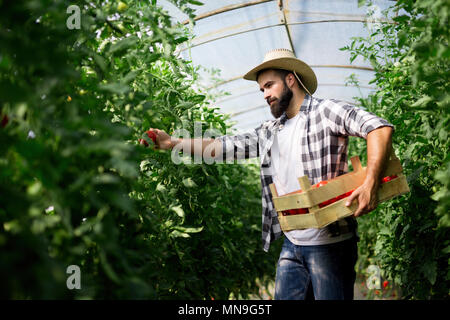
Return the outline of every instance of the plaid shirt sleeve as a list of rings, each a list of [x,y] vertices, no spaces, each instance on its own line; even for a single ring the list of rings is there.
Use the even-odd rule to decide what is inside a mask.
[[[259,138],[258,134],[261,126],[248,132],[236,135],[230,136],[226,135],[222,136],[216,138],[216,141],[222,142],[222,152],[221,157],[223,161],[227,161],[240,160],[252,158],[259,157]]]
[[[384,126],[388,126],[394,129],[394,126],[387,121],[361,108],[356,107],[339,100],[329,100],[323,104],[323,110],[325,117],[328,121],[328,126],[333,134],[347,136],[357,136],[366,139],[368,135],[371,131]]]

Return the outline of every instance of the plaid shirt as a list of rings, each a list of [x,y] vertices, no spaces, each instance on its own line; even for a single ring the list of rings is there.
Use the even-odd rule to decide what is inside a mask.
[[[364,110],[333,99],[320,99],[306,95],[302,104],[300,111],[302,131],[301,140],[301,157],[304,168],[304,175],[308,176],[311,184],[315,184],[323,180],[328,180],[348,172],[347,154],[348,146],[348,136],[357,136],[365,139],[370,131],[383,126],[394,127],[385,120]],[[225,162],[256,157],[260,157],[262,194],[262,238],[263,250],[267,252],[271,242],[281,237],[283,233],[280,226],[269,186],[273,182],[271,166],[271,149],[276,131],[282,129],[287,119],[286,112],[280,118],[264,122],[258,127],[249,132],[232,136],[223,136],[216,138],[223,144],[222,158]],[[328,226],[331,236],[336,236],[349,232],[356,232],[357,226],[355,217],[350,217],[338,221]]]

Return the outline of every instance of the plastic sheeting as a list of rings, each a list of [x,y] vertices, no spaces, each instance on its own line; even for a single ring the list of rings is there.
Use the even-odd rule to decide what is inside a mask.
[[[318,88],[314,96],[322,98],[334,98],[356,104],[354,97],[366,96],[374,87],[368,83],[374,75],[369,64],[358,57],[350,65],[350,53],[338,49],[351,44],[351,37],[368,36],[371,28],[377,28],[377,19],[381,19],[381,11],[392,5],[393,1],[374,1],[371,7],[358,7],[358,0],[319,0],[227,1],[205,0],[203,6],[199,6],[196,12],[198,19],[193,28],[194,38],[189,45],[180,48],[180,55],[207,69],[219,69],[221,81],[212,82],[212,78],[209,72],[201,72],[204,84],[213,91],[224,91],[231,94],[218,99],[216,104],[223,113],[230,114],[236,123],[235,128],[239,133],[254,128],[266,120],[273,119],[268,106],[256,82],[244,80],[242,76],[253,67],[261,63],[267,51],[278,48],[293,49],[297,57],[310,65],[318,77]],[[171,15],[176,21],[185,22],[188,17],[167,1],[158,1]],[[350,74],[354,74],[360,83],[360,88],[347,84]]]

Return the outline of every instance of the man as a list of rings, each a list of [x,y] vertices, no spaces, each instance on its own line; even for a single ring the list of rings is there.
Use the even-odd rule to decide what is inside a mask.
[[[353,299],[353,290],[356,273],[354,269],[357,257],[357,227],[355,218],[372,211],[377,205],[376,195],[385,163],[390,154],[393,126],[386,121],[366,111],[336,100],[324,100],[311,97],[317,87],[316,75],[308,65],[295,57],[291,50],[277,49],[267,53],[263,62],[245,75],[244,79],[257,81],[275,119],[264,123],[250,132],[234,136],[222,136],[215,139],[174,139],[161,130],[157,130],[157,148],[168,149],[175,147],[202,153],[213,144],[215,152],[212,156],[227,159],[261,157],[262,210],[263,222],[262,229],[264,251],[269,250],[270,243],[285,234],[285,238],[277,266],[275,290],[275,299]],[[348,136],[357,136],[367,139],[367,174],[364,183],[351,194],[346,205],[358,200],[358,207],[354,216],[340,220],[322,229],[307,229],[284,232],[280,228],[269,185],[274,182],[279,196],[300,189],[297,178],[306,174],[312,184],[344,174],[347,170]],[[194,151],[195,142],[202,144],[201,150]]]

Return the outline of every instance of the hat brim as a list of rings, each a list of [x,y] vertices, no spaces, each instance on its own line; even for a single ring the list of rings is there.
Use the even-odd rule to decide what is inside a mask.
[[[256,81],[257,73],[262,70],[267,69],[280,69],[290,71],[295,71],[305,86],[311,94],[315,92],[317,88],[317,79],[315,74],[313,70],[304,62],[298,59],[294,58],[285,57],[271,60],[264,62],[252,69],[243,76],[244,79],[249,80]]]

